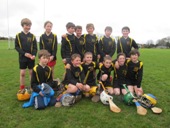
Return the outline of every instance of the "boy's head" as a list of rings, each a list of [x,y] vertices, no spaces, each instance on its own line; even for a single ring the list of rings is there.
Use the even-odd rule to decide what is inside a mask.
[[[119,53],[117,56],[117,60],[119,65],[124,65],[126,59],[126,55],[123,53]]]
[[[93,56],[91,52],[86,52],[84,55],[84,59],[85,63],[90,64],[92,62]]]
[[[28,33],[31,28],[32,23],[30,19],[26,18],[25,18],[21,20],[21,26],[23,27],[23,31],[27,33],[27,31]]]
[[[130,28],[128,26],[124,26],[122,29],[122,33],[123,37],[127,38],[130,32]]]
[[[110,36],[112,32],[112,27],[108,26],[105,28],[105,34],[107,37],[111,37]]]
[[[107,68],[109,68],[112,64],[112,57],[108,55],[109,56],[105,56],[104,58],[103,65]]]
[[[139,51],[136,49],[134,49],[130,51],[129,56],[130,54],[130,60],[131,58],[132,62],[134,62],[138,61],[138,58],[140,55]]]
[[[82,26],[77,25],[75,28],[75,32],[77,37],[80,37],[82,34]]]
[[[81,56],[78,54],[73,54],[71,57],[71,63],[72,63],[74,67],[78,67],[81,63]]]
[[[75,30],[75,24],[71,22],[69,22],[66,24],[66,28],[68,32],[68,33],[73,34]]]
[[[51,33],[52,28],[53,24],[51,21],[47,21],[44,23],[44,27],[47,33]]]
[[[86,29],[88,33],[89,34],[93,34],[94,29],[95,29],[93,24],[91,23],[90,23],[86,25]]]
[[[43,49],[38,52],[39,64],[42,66],[46,66],[49,61],[50,54],[47,50]]]

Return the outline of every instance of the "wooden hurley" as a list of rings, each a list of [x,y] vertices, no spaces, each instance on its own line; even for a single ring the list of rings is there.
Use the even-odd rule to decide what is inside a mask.
[[[113,100],[109,98],[109,102],[110,108],[111,111],[117,113],[121,112],[121,109],[112,101]]]
[[[146,115],[147,114],[147,110],[143,107],[141,106],[139,102],[135,99],[133,101],[135,104],[137,109],[137,113],[140,115]]]
[[[162,109],[157,107],[151,107],[151,109],[153,113],[158,114],[162,113]]]

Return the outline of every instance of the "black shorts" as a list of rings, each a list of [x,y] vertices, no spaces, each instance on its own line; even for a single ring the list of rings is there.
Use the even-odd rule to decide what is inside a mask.
[[[134,80],[128,79],[127,80],[127,87],[129,85],[136,86],[138,84],[137,80],[133,79]]]
[[[33,60],[29,60],[25,62],[19,62],[19,67],[20,69],[24,69],[28,68],[29,69],[33,69],[34,65],[35,65],[35,61]]]
[[[124,89],[123,84],[126,84],[126,82],[123,83],[117,80],[114,80],[113,83],[113,88],[117,88]]]

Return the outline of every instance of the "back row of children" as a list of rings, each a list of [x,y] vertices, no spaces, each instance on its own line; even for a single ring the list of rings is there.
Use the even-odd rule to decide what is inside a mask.
[[[97,36],[93,32],[95,28],[93,24],[87,24],[86,29],[89,34],[82,35],[82,26],[76,26],[70,22],[66,24],[67,33],[62,36],[61,47],[61,56],[65,65],[67,61],[71,59],[72,66],[80,65],[80,62],[84,62],[82,66],[85,71],[86,68],[85,74],[89,71],[87,64],[93,64],[94,70],[97,66],[97,62],[103,62],[103,66],[106,61],[107,62],[106,67],[107,70],[108,59],[109,61],[109,65],[115,65],[112,62],[112,57],[116,50],[116,44],[114,39],[110,37],[112,31],[112,27],[105,27],[105,35],[98,41]],[[131,78],[129,79],[127,85],[136,85],[135,88],[128,86],[128,87],[132,93],[134,88],[138,96],[138,92],[142,92],[140,85],[142,78],[142,73],[143,67],[140,61],[138,61],[139,52],[135,50],[135,54],[129,54],[132,47],[139,49],[134,39],[131,38],[127,35],[130,33],[130,29],[127,27],[123,27],[122,32],[123,36],[118,39],[117,45],[117,49],[118,57],[116,62],[117,68],[115,66],[111,66],[112,68],[108,70],[105,76],[105,71],[100,70],[100,74],[104,75],[99,75],[102,81],[106,81],[110,79],[110,70],[115,70],[114,77],[117,79],[120,73],[122,76],[122,72]],[[20,79],[20,89],[23,89],[25,86],[25,80],[26,68],[30,69],[29,70],[30,78],[31,80],[32,71],[35,62],[35,58],[37,51],[37,44],[35,36],[29,32],[32,24],[30,20],[25,18],[21,21],[21,25],[23,28],[23,32],[16,34],[15,47],[19,54]],[[56,63],[57,43],[58,45],[57,36],[51,32],[53,24],[49,21],[44,23],[45,33],[41,35],[39,44],[41,49],[46,49],[50,54],[48,65],[52,68],[50,68],[52,75],[52,80],[54,77],[54,67]],[[89,92],[90,88],[94,83],[90,83],[89,81],[94,78],[94,74],[89,75],[89,80],[85,81],[91,86],[82,86],[84,85],[77,82],[69,83],[66,84],[69,85],[66,92],[73,92],[77,90],[75,89],[85,90],[85,92]],[[128,73],[121,68],[123,63],[121,59],[125,60],[131,56],[136,56],[129,61],[128,62],[128,70],[132,71]],[[115,88],[116,90],[108,89],[111,94],[120,94],[119,90]],[[119,86],[120,80],[114,81],[114,86]],[[43,81],[38,83],[46,82],[45,75],[42,77]],[[80,73],[74,72],[72,73],[77,73],[75,79]],[[74,63],[76,58],[80,58]],[[106,82],[109,86],[112,84]],[[42,68],[45,74],[45,69]],[[76,35],[73,35],[75,31]],[[120,64],[118,63],[120,58]],[[31,85],[33,89],[33,84],[31,84]],[[123,70],[121,71],[118,70]],[[140,69],[140,74],[139,72]],[[71,80],[73,79],[68,79]]]

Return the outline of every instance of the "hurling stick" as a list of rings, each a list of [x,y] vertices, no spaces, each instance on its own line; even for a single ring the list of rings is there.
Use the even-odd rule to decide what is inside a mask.
[[[140,115],[146,115],[147,114],[147,110],[143,107],[141,106],[139,102],[135,99],[133,101],[135,104],[137,109],[137,113]]]
[[[106,90],[102,82],[100,81],[99,80],[99,84],[101,84],[104,91],[106,91]]]
[[[158,114],[162,113],[162,109],[157,107],[151,107],[151,109],[153,113]]]
[[[109,97],[109,101],[110,109],[111,111],[117,113],[121,112],[121,110]]]

